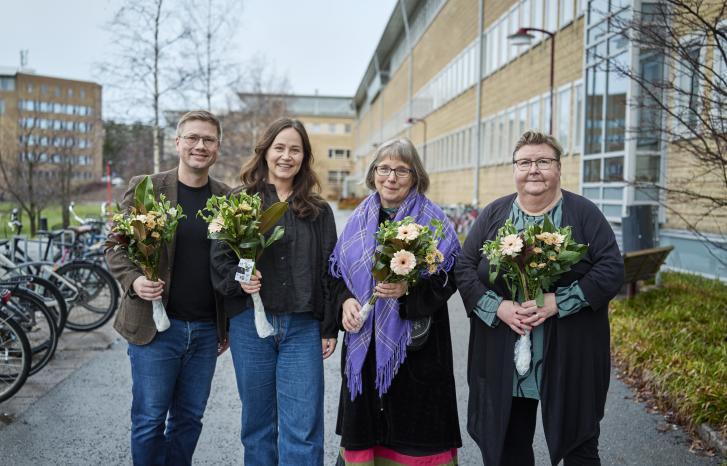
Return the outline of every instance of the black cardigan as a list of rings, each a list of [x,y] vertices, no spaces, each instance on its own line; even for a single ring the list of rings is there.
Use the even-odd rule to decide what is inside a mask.
[[[341,444],[344,448],[355,450],[366,449],[376,445],[383,445],[404,453],[433,453],[461,447],[453,364],[451,340],[447,300],[457,290],[453,270],[448,274],[440,273],[428,279],[422,279],[400,300],[399,313],[401,318],[410,320],[432,315],[432,323],[427,341],[416,351],[408,351],[405,361],[399,368],[388,391],[379,399],[375,384],[375,343],[373,339],[369,346],[362,370],[363,390],[352,403],[344,371],[347,350],[344,337],[341,355],[342,385],[340,395],[336,433],[342,437]],[[343,330],[341,319],[343,302],[352,296],[342,279],[337,279],[332,288],[333,303],[338,326]]]
[[[608,319],[608,303],[618,293],[623,281],[623,262],[611,226],[597,207],[581,196],[563,190],[563,226],[571,225],[574,240],[589,245],[585,257],[559,280],[554,286],[566,286],[577,280],[590,306],[564,318],[551,317],[544,322],[544,357],[541,395],[544,429],[552,463],[556,464],[575,447],[597,433],[598,424],[603,415],[610,374],[610,337]],[[468,411],[468,431],[480,448],[486,465],[499,465],[510,413],[514,365],[513,356],[514,346],[518,335],[505,325],[490,328],[478,318],[471,318],[468,361],[468,382],[470,391]],[[467,313],[470,317],[479,299],[489,288],[501,296],[508,296],[507,289],[500,277],[492,287],[488,282],[488,262],[480,250],[484,242],[495,238],[498,230],[508,218],[516,195],[512,194],[496,200],[482,210],[465,242],[462,255],[456,266],[457,280]]]
[[[260,295],[268,313],[299,312],[301,308],[311,310],[314,317],[321,321],[321,338],[337,338],[338,332],[330,301],[328,266],[328,260],[337,239],[335,221],[331,208],[328,204],[324,204],[315,218],[309,219],[299,219],[290,208],[277,224],[286,226],[286,231],[282,239],[267,247],[256,264],[263,276],[263,284]],[[228,317],[233,317],[245,310],[252,308],[252,300],[242,289],[234,277],[238,261],[233,252],[222,241],[213,241],[211,249],[211,276],[213,287],[222,297],[223,308]],[[306,241],[306,249],[296,251],[289,245],[292,234],[291,228],[308,228],[313,237]],[[302,303],[300,308],[296,308],[296,286],[302,286],[295,279],[303,275],[313,286],[305,293],[310,299],[310,303]],[[273,186],[268,184],[265,199],[271,199],[268,204],[278,200]],[[291,261],[291,254],[301,259]],[[240,188],[236,188],[232,193],[239,192]]]

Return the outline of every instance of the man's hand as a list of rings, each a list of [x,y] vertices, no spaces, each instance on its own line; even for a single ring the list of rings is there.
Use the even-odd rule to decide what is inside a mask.
[[[161,298],[164,288],[165,283],[161,280],[155,281],[151,281],[142,275],[135,279],[132,285],[134,291],[136,295],[145,300],[150,301]]]
[[[229,339],[227,339],[221,342],[218,342],[217,353],[218,357],[222,355],[229,347]]]

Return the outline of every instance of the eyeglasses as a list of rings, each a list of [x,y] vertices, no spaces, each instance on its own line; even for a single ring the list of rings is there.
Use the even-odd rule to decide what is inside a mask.
[[[197,136],[199,135],[188,135],[184,136],[180,136],[185,142],[188,146],[193,147],[197,145],[200,140],[202,140],[204,147],[210,149],[215,147],[219,144],[220,140],[216,138]]]
[[[412,170],[402,167],[394,169],[390,167],[386,166],[376,166],[375,169],[376,174],[383,177],[388,177],[393,171],[396,178],[406,178],[410,177],[413,172]]]
[[[528,171],[531,167],[534,162],[538,170],[549,170],[551,167],[553,162],[558,160],[553,158],[540,158],[542,159],[532,160],[524,159],[513,161],[513,165],[514,163],[520,171]]]

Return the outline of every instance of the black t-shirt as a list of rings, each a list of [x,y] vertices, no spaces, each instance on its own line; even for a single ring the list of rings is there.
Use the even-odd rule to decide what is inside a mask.
[[[211,196],[211,189],[209,184],[199,188],[189,187],[178,181],[178,204],[182,206],[185,217],[180,221],[176,232],[174,264],[171,277],[170,294],[167,306],[168,317],[186,321],[215,320],[215,303],[210,274],[210,241],[207,237],[207,224],[203,219],[197,216],[198,211],[204,209],[207,201]]]

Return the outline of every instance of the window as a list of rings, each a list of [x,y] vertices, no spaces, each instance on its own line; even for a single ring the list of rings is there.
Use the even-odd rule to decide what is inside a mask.
[[[14,91],[15,89],[15,78],[13,77],[0,77],[0,91]]]
[[[531,16],[531,11],[532,7],[531,0],[523,0],[521,4],[520,10],[520,24],[522,27],[526,27],[530,26],[531,22],[530,20]]]
[[[559,9],[560,17],[560,28],[569,23],[573,20],[574,13],[574,9],[573,0],[560,0],[560,11]]]
[[[349,159],[351,151],[347,149],[328,149],[328,158],[331,159]]]
[[[606,145],[605,152],[619,151],[624,150],[625,136],[625,129],[626,103],[627,90],[629,82],[627,77],[622,74],[618,69],[626,69],[626,54],[622,53],[613,59],[609,67],[607,87],[605,128],[606,132],[605,137]]]
[[[532,26],[536,28],[543,28],[544,0],[533,0]]]
[[[697,43],[688,49],[687,57],[678,63],[676,81],[676,88],[677,95],[675,99],[678,103],[675,111],[679,116],[681,120],[680,125],[682,131],[688,131],[688,128],[693,128],[697,125],[700,109],[699,96],[700,92],[699,73],[697,69],[699,65],[701,48]]]
[[[86,95],[85,89],[80,89],[79,94],[79,95],[81,99],[85,99]]]
[[[573,153],[581,153],[582,149],[583,136],[583,87],[582,83],[578,83],[575,87],[575,107],[574,111],[575,117],[574,142]]]
[[[601,179],[601,159],[599,158],[597,159],[585,160],[583,166],[583,182],[599,182]]]
[[[598,65],[588,69],[586,73],[586,97],[585,103],[586,107],[585,114],[586,119],[585,126],[585,154],[590,154],[601,153],[603,138],[603,106],[605,95],[606,70],[603,65]]]
[[[74,93],[72,88],[68,88],[67,91],[67,95],[69,98],[73,97]]]
[[[529,129],[535,130],[539,130],[541,128],[540,123],[540,104],[539,99],[534,99],[529,105]]]
[[[350,173],[347,171],[328,171],[328,183],[334,185],[341,185],[346,177]]]
[[[4,114],[5,112],[5,103],[3,99],[0,99],[0,115]]]
[[[33,84],[29,82],[29,83],[26,84],[26,92],[28,93],[32,93],[33,91]]]
[[[345,133],[350,133],[351,131],[351,126],[350,124],[346,124],[345,123],[344,128]]]
[[[54,94],[56,97],[60,97],[61,95],[61,90],[60,86],[56,85],[54,90]]]
[[[337,124],[329,124],[329,133],[334,134],[337,132],[336,125]]]
[[[663,81],[663,54],[645,51],[639,57],[640,74],[643,78],[647,89],[642,89],[639,85],[639,94],[636,99],[638,110],[637,149],[658,150],[660,135],[662,129],[662,119],[661,104],[662,94],[660,85]]]
[[[48,92],[48,86],[45,84],[41,84],[40,88],[41,92],[42,95],[46,95]]]
[[[570,145],[569,137],[571,132],[571,114],[570,97],[571,91],[570,86],[558,92],[557,99],[557,138],[563,148],[565,154],[570,153],[569,149]]]
[[[724,113],[724,108],[727,107],[727,86],[719,85],[720,83],[724,83],[727,75],[727,40],[724,34],[715,39],[719,42],[717,47],[713,47],[713,64],[714,74],[712,80],[711,116],[713,131],[719,131],[721,134],[727,132],[727,119]],[[722,29],[720,33],[727,34],[727,30]]]
[[[558,15],[557,17],[558,0],[545,0],[545,29],[549,31],[554,32],[558,29]]]

